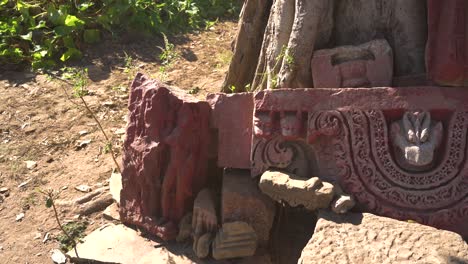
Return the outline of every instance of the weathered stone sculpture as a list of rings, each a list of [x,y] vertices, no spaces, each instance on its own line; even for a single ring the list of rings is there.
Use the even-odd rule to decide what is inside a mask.
[[[123,164],[122,181],[123,189],[121,193],[120,210],[122,222],[141,226],[149,232],[167,240],[174,239],[177,234],[177,224],[184,215],[191,210],[195,196],[204,186],[207,179],[207,159],[209,140],[209,126],[210,108],[207,102],[199,101],[182,91],[175,88],[169,88],[138,73],[132,84],[129,102],[129,121],[127,129],[127,135],[123,149]]]
[[[334,196],[334,186],[327,182],[323,182],[318,178],[314,177],[309,179],[302,179],[294,175],[275,171],[266,171],[261,177],[259,184],[261,191],[278,202],[285,202],[291,206],[294,207],[302,205],[307,209],[311,211],[322,208],[328,208]]]
[[[343,46],[331,49],[321,50],[315,51],[312,60],[311,64],[314,87],[323,88],[356,87],[387,87],[392,85],[393,71],[393,56],[391,48],[386,40],[376,40],[357,46]]]
[[[306,178],[315,175],[333,184],[339,183],[345,192],[351,194],[356,200],[356,209],[403,220],[414,220],[420,223],[454,231],[464,236],[468,236],[468,155],[466,151],[468,132],[468,94],[463,88],[410,87],[402,88],[328,89],[288,89],[260,92],[255,95],[255,116],[259,118],[270,117],[268,133],[256,128],[252,144],[252,176],[258,176],[271,169],[277,169]],[[294,112],[296,117],[307,117],[300,119],[305,132],[294,138],[282,136],[281,112]]]
[[[223,176],[223,183],[221,197],[221,211],[222,223],[226,223],[240,221],[247,223],[254,229],[258,240],[259,247],[267,247],[269,243],[275,215],[275,210],[274,201],[260,191],[256,181],[251,178],[248,170],[240,170],[226,169]]]
[[[432,0],[427,0],[428,16],[428,39],[426,55],[426,59],[427,71],[429,79],[436,84],[440,85],[457,86],[468,86],[468,2],[464,0],[448,0],[444,1]]]
[[[255,232],[251,226],[244,222],[236,221],[238,222],[224,223],[222,227],[217,234],[212,246],[213,250],[213,258],[218,260],[232,258],[245,257],[254,256],[257,246],[257,237]]]
[[[435,157],[435,152],[441,143],[443,130],[441,122],[432,122],[430,113],[426,111],[414,111],[404,113],[402,120],[392,123],[391,128],[391,139],[395,150],[394,157],[399,166],[410,171],[423,171],[428,169],[433,165]]]

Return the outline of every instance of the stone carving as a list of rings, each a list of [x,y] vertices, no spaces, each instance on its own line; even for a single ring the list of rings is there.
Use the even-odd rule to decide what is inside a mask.
[[[192,229],[194,233],[194,238],[197,238],[206,233],[210,233],[216,231],[218,227],[218,221],[217,217],[215,200],[210,190],[208,189],[202,189],[198,194],[195,200],[194,204],[192,222]]]
[[[243,221],[250,225],[255,231],[257,235],[259,247],[265,248],[269,245],[271,232],[273,225],[275,213],[275,206],[273,201],[259,190],[257,183],[254,179],[252,179],[248,170],[230,169],[225,169],[223,176],[221,204],[221,211],[222,223],[226,223],[238,221]]]
[[[302,113],[299,111],[295,112],[281,112],[280,122],[281,132],[282,136],[286,139],[295,139],[301,136],[302,132]]]
[[[397,163],[403,168],[410,171],[423,171],[431,167],[434,162],[434,155],[442,140],[442,126],[441,122],[432,122],[430,113],[426,111],[412,111],[404,113],[402,120],[392,123],[391,128],[391,138],[394,148],[394,156]]]
[[[253,121],[254,127],[254,134],[260,136],[266,137],[270,137],[273,133],[273,118],[272,114],[273,112],[269,113],[257,113],[254,117]]]
[[[468,2],[465,0],[448,0],[444,1],[432,0],[427,0],[428,16],[428,38],[426,54],[426,61],[428,77],[433,82],[440,85],[461,86],[468,86],[468,40],[466,36],[468,36]]]
[[[403,220],[412,219],[425,224],[466,232],[452,223],[468,218],[468,177],[465,176],[468,171],[468,167],[460,166],[466,158],[466,154],[462,154],[465,148],[466,140],[462,140],[462,135],[466,135],[467,123],[465,119],[466,113],[456,113],[450,123],[449,133],[447,141],[448,154],[436,168],[420,173],[413,173],[401,170],[390,154],[392,150],[388,144],[388,132],[385,118],[382,111],[371,110],[369,111],[352,110],[348,111],[334,112],[328,113],[341,119],[343,130],[334,142],[336,163],[342,168],[339,178],[345,191],[354,195],[362,209]]]
[[[331,88],[346,87],[378,87],[391,86],[393,74],[393,57],[392,50],[386,40],[376,40],[357,46],[344,46],[331,49],[315,51],[311,63],[314,87],[327,87]]]
[[[257,247],[257,236],[255,232],[251,226],[244,222],[236,221],[238,222],[224,223],[222,227],[218,232],[214,241],[212,245],[213,253],[213,258],[217,260],[233,258],[249,257],[254,255]]]
[[[193,249],[198,258],[204,258],[208,257],[213,239],[213,234],[209,233],[206,233],[194,240]]]
[[[310,157],[311,153],[301,142],[291,141],[285,140],[284,137],[275,134],[272,138],[268,139],[262,138],[258,139],[254,139],[252,158],[252,166],[251,173],[253,177],[260,175],[270,168],[282,169],[302,177],[308,178],[314,165],[313,157]]]
[[[327,89],[263,91],[255,95],[255,113],[272,113],[273,134],[269,138],[255,134],[252,143],[252,175],[257,176],[270,169],[291,173],[307,178],[313,175],[320,177],[326,176],[327,182],[338,183],[351,197],[336,197],[332,204],[332,210],[338,212],[355,202],[355,209],[402,220],[413,220],[423,224],[454,231],[468,238],[468,152],[467,148],[468,130],[468,94],[461,88],[446,89],[433,87],[413,88],[405,88]],[[280,134],[279,117],[281,112],[296,112],[296,108],[309,115],[302,125],[308,131],[292,141],[286,139]],[[303,159],[297,149],[302,150],[303,156],[308,161],[307,148],[314,151],[318,173],[310,173],[310,166],[306,175],[299,175],[291,171],[292,165]]]
[[[123,223],[138,225],[149,232],[166,240],[174,239],[177,235],[177,225],[183,216],[191,210],[195,196],[204,185],[207,179],[207,160],[209,140],[209,126],[210,108],[207,102],[200,101],[180,90],[166,87],[157,81],[151,80],[139,73],[132,82],[129,103],[129,121],[127,129],[127,135],[123,148],[123,164],[120,214]]]
[[[400,221],[365,213],[361,214],[353,214],[337,215],[330,212],[321,211],[312,237],[302,252],[299,264],[326,263],[347,263],[351,264],[372,263],[414,263],[418,264],[459,263],[468,263],[468,245],[458,234],[425,226],[415,223]]]
[[[274,171],[268,171],[262,174],[259,184],[261,191],[266,194],[274,200],[278,202],[285,202],[294,207],[302,205],[307,209],[312,211],[321,208],[328,208],[333,199],[335,190],[333,185],[326,182],[322,182],[319,178],[315,177],[308,179],[300,178],[295,175]]]

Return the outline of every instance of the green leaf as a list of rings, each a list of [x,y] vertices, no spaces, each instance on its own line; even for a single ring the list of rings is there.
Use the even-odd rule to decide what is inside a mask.
[[[64,36],[63,39],[64,46],[68,48],[76,48],[75,43],[73,39],[70,35],[66,35],[68,36]]]
[[[47,208],[51,208],[53,203],[52,199],[50,198],[49,197],[46,201],[46,206]]]
[[[30,29],[28,30],[33,30],[37,29],[46,28],[47,26],[46,27],[46,22],[43,20],[41,20],[36,26],[28,28]]]
[[[91,44],[100,41],[100,31],[97,29],[87,29],[89,30],[85,30],[83,34],[84,41]]]
[[[50,5],[47,10],[47,16],[50,22],[55,25],[63,25],[65,24],[65,20],[67,16],[66,10],[65,9],[61,9],[57,10],[53,5]]]
[[[74,48],[68,48],[68,50],[61,56],[60,60],[62,61],[66,61],[72,59],[77,59],[81,58],[82,54],[78,49]]]
[[[80,19],[73,15],[67,15],[67,16],[64,23],[65,23],[66,26],[73,27],[78,27],[76,28],[82,27],[85,23],[84,21]]]
[[[58,26],[54,28],[54,31],[56,35],[61,36],[65,36],[70,34],[71,33],[73,29],[71,27],[63,26]]]
[[[78,7],[79,10],[83,12],[87,10],[89,8],[93,6],[95,4],[92,2],[87,2],[80,4]]]

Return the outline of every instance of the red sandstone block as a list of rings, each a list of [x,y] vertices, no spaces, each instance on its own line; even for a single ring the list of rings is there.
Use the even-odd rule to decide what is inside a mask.
[[[129,112],[129,121],[127,129],[127,135],[123,148],[123,165],[120,215],[123,223],[134,224],[142,227],[151,233],[167,240],[175,238],[177,232],[176,223],[188,212],[192,210],[194,197],[204,186],[207,180],[207,166],[209,138],[209,124],[210,108],[207,102],[198,100],[178,89],[165,86],[157,81],[151,80],[139,73],[132,82],[128,108]]]
[[[241,221],[245,222],[252,226],[256,232],[258,237],[259,245],[266,246],[269,240],[270,233],[273,223],[275,211],[274,202],[260,191],[255,180],[251,178],[249,170],[225,170],[223,178],[221,214],[222,214],[222,223]]]
[[[458,86],[468,86],[468,1],[464,0],[448,0],[444,1],[436,0],[428,0],[428,38],[426,54],[426,61],[428,76],[430,80],[439,85]]]
[[[253,102],[253,95],[250,93],[242,93],[240,94],[212,94],[208,95],[207,99],[212,108],[211,121],[211,126],[218,130],[218,146],[217,150],[218,154],[218,166],[226,168],[237,168],[246,169],[250,168],[250,159],[252,132]]]
[[[311,63],[314,87],[319,88],[361,87],[378,87],[391,86],[393,74],[393,59],[392,50],[386,40],[376,40],[357,46],[343,46],[335,48],[315,51]]]

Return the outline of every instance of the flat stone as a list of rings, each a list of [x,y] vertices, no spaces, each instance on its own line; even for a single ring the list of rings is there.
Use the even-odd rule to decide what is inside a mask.
[[[267,246],[270,238],[270,233],[273,223],[275,212],[274,202],[267,196],[260,191],[255,181],[250,176],[250,172],[242,170],[225,170],[223,178],[221,211],[222,223],[238,221],[242,221],[247,223],[252,226],[256,233],[258,238],[258,242],[260,246]]]
[[[225,223],[222,227],[218,232],[212,246],[213,248],[213,258],[217,260],[233,258],[245,257],[249,257],[254,255],[257,247],[257,236],[253,228],[249,225],[247,223],[238,221],[238,222]]]
[[[307,209],[312,211],[321,208],[328,208],[335,194],[334,187],[332,184],[326,182],[322,182],[319,178],[315,177],[309,179],[299,178],[298,176],[277,171],[266,171],[261,177],[259,184],[261,191],[278,202],[282,201],[287,202],[290,206],[294,207],[302,205]]]
[[[120,195],[122,188],[122,178],[121,174],[117,172],[113,172],[111,175],[109,182],[109,184],[110,192],[114,200],[117,204],[120,204]]]
[[[338,215],[328,211],[321,211],[319,215],[319,219],[316,225],[314,234],[302,253],[301,258],[298,263],[304,264],[321,263],[346,263],[350,264],[373,263],[449,263],[468,263],[468,245],[458,234],[433,228],[415,223],[411,223],[378,216],[366,213],[362,214],[352,214]]]
[[[0,193],[3,194],[9,192],[9,188],[5,187],[1,187],[0,189]]]
[[[183,255],[183,247],[176,245],[170,251],[155,242],[142,237],[134,230],[123,225],[108,224],[103,227],[94,231],[83,239],[83,243],[78,244],[77,248],[80,257],[105,262],[115,262],[125,264],[148,264],[159,263],[163,264],[168,263],[189,264],[193,263],[189,258]],[[66,254],[76,257],[73,249]]]
[[[358,87],[382,87],[391,86],[393,74],[393,57],[391,48],[386,40],[376,40],[357,46],[342,46],[331,49],[321,50],[315,51],[311,63],[314,87],[323,88]]]
[[[25,161],[26,164],[26,168],[31,170],[35,168],[36,166],[37,168],[37,162],[35,161]]]
[[[51,257],[54,263],[58,264],[62,264],[66,263],[67,259],[65,255],[59,250],[58,249],[54,249],[52,252],[52,253]]]
[[[226,168],[231,168],[250,169],[250,160],[252,128],[253,104],[253,95],[250,93],[240,93],[238,94],[212,94],[208,95],[207,100],[212,109],[211,114],[211,126],[217,130],[218,139],[217,150],[217,163],[219,167]]]
[[[113,203],[105,209],[103,213],[103,218],[104,218],[111,221],[120,221],[119,209],[117,204],[115,203]]]

